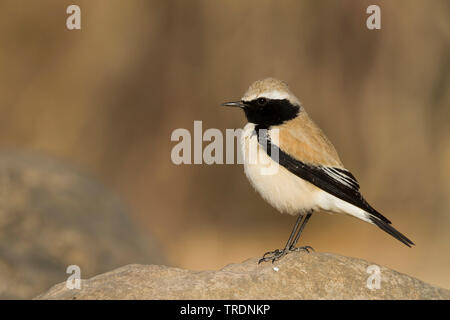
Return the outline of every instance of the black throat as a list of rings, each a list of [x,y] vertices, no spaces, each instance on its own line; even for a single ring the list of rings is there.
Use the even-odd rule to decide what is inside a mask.
[[[262,101],[261,98],[244,102],[244,111],[248,122],[254,123],[260,129],[267,129],[272,126],[280,125],[295,118],[300,111],[300,106],[293,104],[288,99],[265,99]]]

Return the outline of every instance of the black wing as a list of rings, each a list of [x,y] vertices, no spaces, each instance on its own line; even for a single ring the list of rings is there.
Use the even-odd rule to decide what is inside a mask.
[[[383,230],[391,235],[409,247],[414,243],[390,225],[392,223],[389,220],[369,205],[359,192],[359,185],[355,177],[348,171],[344,169],[332,167],[317,166],[304,163],[292,157],[280,149],[274,144],[272,144],[267,134],[258,134],[259,130],[256,130],[259,142],[268,155],[289,171],[299,177],[311,183],[321,189],[344,201],[354,205],[368,213],[372,222]],[[278,159],[272,156],[271,151],[278,152]]]

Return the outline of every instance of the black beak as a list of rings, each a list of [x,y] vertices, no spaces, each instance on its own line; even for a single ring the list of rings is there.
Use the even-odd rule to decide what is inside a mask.
[[[222,104],[222,106],[233,107],[238,107],[242,108],[244,107],[244,103],[241,101],[237,101],[233,102],[227,102]]]

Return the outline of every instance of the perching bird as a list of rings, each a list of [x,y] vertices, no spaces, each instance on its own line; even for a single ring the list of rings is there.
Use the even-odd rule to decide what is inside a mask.
[[[389,220],[369,205],[360,193],[358,181],[343,165],[334,147],[321,130],[310,118],[299,101],[290,91],[286,83],[272,78],[267,78],[253,83],[240,101],[223,103],[224,106],[242,108],[248,121],[243,131],[241,142],[245,173],[251,183],[264,199],[281,212],[299,216],[284,249],[267,252],[259,261],[275,261],[292,251],[313,249],[309,246],[295,248],[300,234],[314,211],[320,210],[337,213],[344,213],[374,224],[409,247],[414,243],[394,228]]]

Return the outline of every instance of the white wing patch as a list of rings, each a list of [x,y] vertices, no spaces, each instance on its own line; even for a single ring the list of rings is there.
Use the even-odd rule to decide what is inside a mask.
[[[357,181],[353,175],[348,171],[344,169],[337,168],[331,167],[320,167],[323,171],[325,173],[338,182],[348,187],[357,191],[359,190],[359,185]]]

